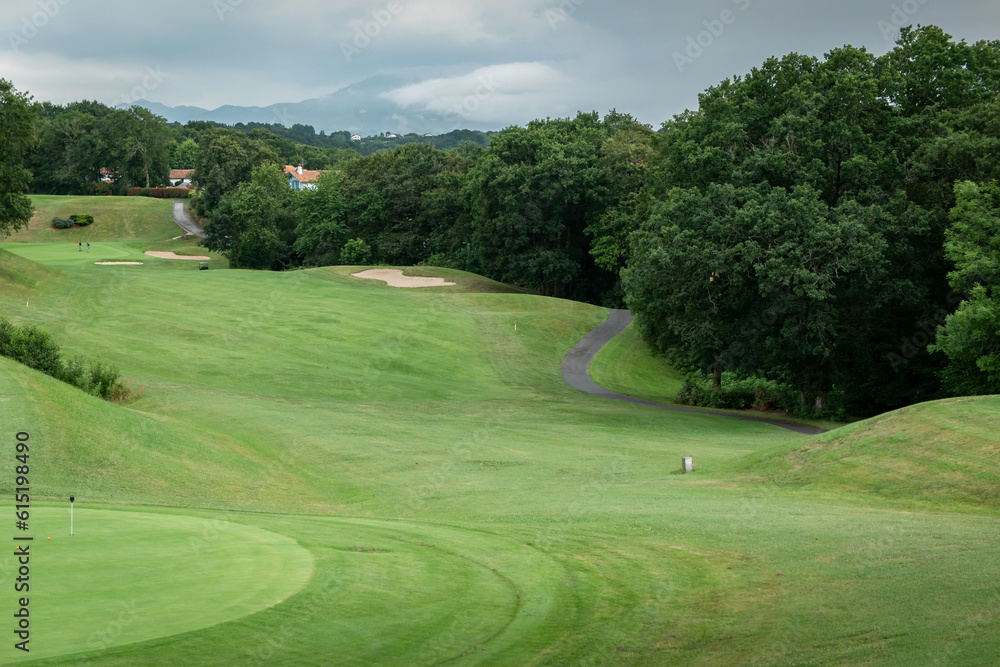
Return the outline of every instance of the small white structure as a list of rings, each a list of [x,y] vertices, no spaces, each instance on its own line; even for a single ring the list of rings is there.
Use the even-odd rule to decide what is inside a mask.
[[[350,138],[350,141],[355,142],[359,142],[363,139],[360,135],[356,134],[352,134]]]
[[[191,176],[194,172],[194,169],[170,169],[169,180],[172,187],[176,187],[193,188]]]
[[[284,167],[284,172],[288,179],[291,190],[299,191],[309,189],[315,189],[318,187],[316,182],[324,172],[316,170],[303,170],[301,163],[296,167],[288,165]]]
[[[692,473],[694,470],[692,457],[682,457],[682,473],[687,474]]]

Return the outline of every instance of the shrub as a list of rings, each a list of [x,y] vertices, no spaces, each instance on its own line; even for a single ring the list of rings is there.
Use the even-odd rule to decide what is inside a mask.
[[[782,410],[792,416],[846,421],[846,404],[844,391],[834,388],[829,394],[826,411],[818,413],[814,411],[812,402],[804,400],[803,396],[787,384],[754,376],[743,378],[732,372],[724,372],[720,389],[713,389],[711,377],[702,373],[689,375],[680,391],[674,399],[677,404],[719,409],[771,411]]]
[[[63,366],[59,379],[66,383],[77,387],[89,392],[87,384],[88,380],[86,373],[86,364],[83,358],[79,357],[75,357],[66,361]]]
[[[35,325],[16,325],[0,316],[0,356],[4,356],[44,373],[103,399],[120,403],[129,399],[130,392],[122,380],[120,371],[112,365],[99,361],[90,362],[89,366],[82,358],[76,357],[64,363],[61,359],[59,347],[48,333]]]
[[[67,229],[75,226],[75,222],[70,219],[64,219],[56,217],[51,221],[54,228],[61,229]]]
[[[340,259],[342,265],[366,265],[370,263],[371,259],[371,248],[361,239],[352,239],[347,241],[342,249]]]
[[[141,196],[166,199],[186,199],[190,197],[192,190],[185,188],[177,188],[173,187],[163,188],[148,188],[135,187],[127,189],[126,196]]]
[[[119,370],[112,365],[99,361],[92,361],[89,368],[89,383],[88,381],[89,392],[104,399],[110,399],[115,395],[124,391],[124,386],[121,381],[121,374]]]
[[[43,372],[54,377],[60,377],[62,369],[59,347],[48,333],[35,325],[15,325],[4,318],[0,317],[0,354],[32,368]]]
[[[78,214],[76,215],[70,216],[70,220],[72,220],[76,225],[81,226],[87,226],[93,223],[94,219],[92,215],[86,214]]]

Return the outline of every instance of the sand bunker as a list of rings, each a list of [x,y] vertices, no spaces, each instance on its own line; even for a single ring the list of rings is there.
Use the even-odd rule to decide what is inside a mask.
[[[96,262],[93,264],[106,266],[127,265],[143,265],[143,262],[123,261],[116,262],[112,261],[106,262]]]
[[[209,256],[197,256],[179,255],[171,251],[146,251],[145,254],[152,257],[168,259],[190,260],[197,261],[207,261],[211,259]]]
[[[389,286],[403,288],[435,287],[436,286],[451,286],[457,284],[452,282],[446,282],[443,278],[437,277],[426,277],[404,276],[402,270],[374,269],[352,274],[355,277],[374,280],[378,280],[386,282]]]

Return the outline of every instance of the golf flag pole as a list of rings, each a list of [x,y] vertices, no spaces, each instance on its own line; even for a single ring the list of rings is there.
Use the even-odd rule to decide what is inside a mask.
[[[74,497],[70,497],[71,509],[70,517],[71,521],[70,522],[70,535],[73,536],[73,504],[75,499]]]

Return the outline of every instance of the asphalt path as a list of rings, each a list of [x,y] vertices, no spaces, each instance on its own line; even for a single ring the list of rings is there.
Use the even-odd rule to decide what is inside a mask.
[[[804,424],[759,416],[658,403],[614,392],[599,386],[592,379],[589,373],[589,368],[595,356],[606,344],[623,331],[633,320],[632,314],[626,310],[612,309],[608,319],[585,336],[564,358],[561,369],[564,381],[573,388],[600,397],[674,411],[714,415],[728,418],[766,423],[803,434],[813,435],[826,432],[822,429]]]
[[[173,200],[173,217],[176,223],[186,232],[202,238],[206,237],[205,231],[188,217],[186,213],[184,201],[179,201]]]

